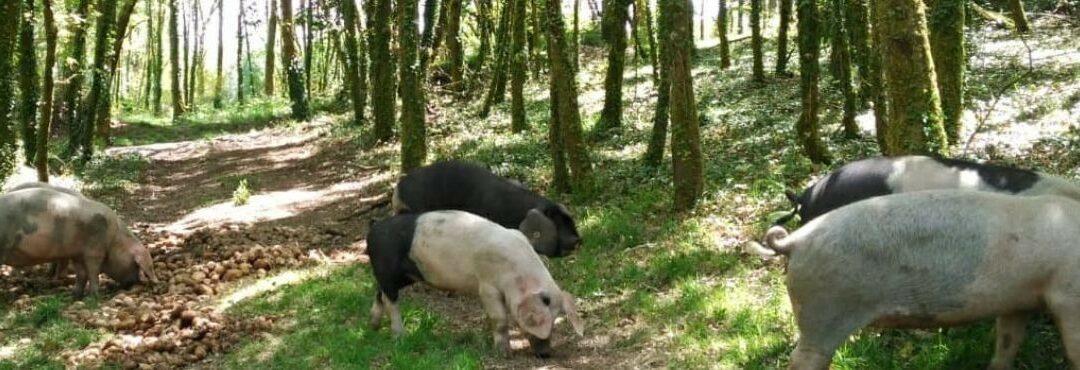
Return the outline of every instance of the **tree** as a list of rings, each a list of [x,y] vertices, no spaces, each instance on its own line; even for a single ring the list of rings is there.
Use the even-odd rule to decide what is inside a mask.
[[[421,39],[421,46],[422,50],[420,59],[421,61],[421,70],[426,73],[429,61],[433,56],[435,46],[437,42],[436,27],[437,22],[442,22],[435,16],[442,13],[445,6],[440,7],[440,2],[437,0],[425,0],[424,13],[424,27]]]
[[[927,2],[930,8],[928,23],[930,35],[930,44],[940,96],[943,116],[943,123],[949,143],[954,145],[958,142],[961,129],[964,94],[964,76],[967,59],[965,51],[964,25],[965,9],[965,0],[932,0]]]
[[[445,31],[444,35],[448,56],[448,71],[450,78],[451,89],[455,91],[460,91],[463,87],[463,72],[464,56],[463,47],[460,34],[463,0],[445,0],[444,5],[447,9],[445,24]]]
[[[504,102],[507,71],[506,67],[509,63],[509,50],[510,44],[507,39],[509,34],[508,30],[510,26],[510,11],[505,8],[500,16],[499,26],[497,34],[496,61],[491,80],[479,114],[482,117],[486,117],[490,114],[490,110],[493,104]],[[507,8],[513,7],[513,4],[508,4]]]
[[[99,17],[96,25],[91,88],[87,100],[82,109],[85,113],[79,121],[76,130],[80,131],[78,145],[81,150],[82,161],[88,161],[93,154],[93,142],[98,114],[108,111],[107,99],[110,89],[111,78],[108,74],[108,55],[112,45],[109,41],[113,30],[116,14],[116,3],[112,1],[100,1],[97,10]]]
[[[561,11],[561,0],[547,0],[544,20],[547,24],[548,47],[548,55],[550,70],[550,79],[552,90],[551,103],[556,114],[552,119],[555,124],[551,125],[552,132],[549,136],[555,139],[550,144],[555,155],[565,155],[566,164],[569,169],[569,187],[580,191],[590,188],[591,180],[591,165],[582,135],[581,121],[578,102],[576,71],[568,54],[568,43],[566,42],[564,22]],[[566,169],[559,169],[557,164],[556,174]],[[570,190],[564,186],[559,191]]]
[[[704,164],[701,151],[700,134],[693,84],[691,51],[693,44],[691,29],[692,6],[689,0],[664,1],[660,12],[670,13],[660,17],[669,21],[666,43],[671,44],[670,62],[670,105],[672,140],[671,150],[673,167],[674,197],[674,205],[677,210],[687,210],[693,207],[703,191],[704,182],[703,175]]]
[[[106,58],[106,67],[107,65],[106,77],[111,81],[115,78],[117,71],[117,66],[130,20],[138,0],[129,0],[122,6],[119,17],[116,18],[115,35],[115,39],[111,45],[111,50]],[[96,120],[95,125],[97,129],[98,135],[106,144],[111,143],[111,117],[112,95],[106,92],[99,98],[103,100],[97,105],[95,114]]]
[[[177,121],[185,111],[185,107],[181,90],[179,40],[178,20],[178,11],[177,4],[178,0],[168,0],[170,17],[169,23],[170,55],[170,67],[171,91],[173,114],[173,120]],[[219,14],[221,9],[219,5]]]
[[[831,162],[827,148],[820,138],[819,119],[818,115],[820,99],[819,83],[820,67],[819,63],[820,51],[819,17],[816,0],[799,0],[797,14],[798,18],[799,58],[800,64],[801,100],[802,110],[796,128],[797,140],[813,163],[827,163]]]
[[[10,176],[15,169],[17,145],[14,127],[11,117],[11,111],[15,102],[14,89],[14,59],[16,42],[18,31],[19,22],[5,22],[0,25],[0,181]],[[20,19],[20,1],[0,1],[0,18],[11,20]]]
[[[218,40],[217,47],[215,91],[213,102],[213,106],[218,109],[223,107],[224,66],[223,62],[224,56],[223,38],[224,20],[224,15],[223,6],[224,0],[219,0],[217,9],[218,19]]]
[[[88,24],[87,17],[91,0],[80,0],[76,7],[70,32],[72,36],[69,42],[70,50],[66,51],[65,61],[62,65],[65,71],[61,80],[67,82],[62,92],[54,113],[54,120],[58,121],[60,127],[67,130],[68,138],[68,144],[62,157],[69,158],[73,155],[78,145],[78,132],[74,128],[74,122],[77,116],[77,102],[82,91],[85,78],[84,66],[86,45],[86,32]]]
[[[607,70],[604,83],[605,95],[604,104],[596,128],[597,132],[603,132],[614,128],[621,127],[622,105],[622,84],[624,71],[625,55],[627,44],[626,25],[629,18],[629,7],[632,2],[625,0],[606,0],[603,9],[602,33],[608,44]]]
[[[942,121],[941,107],[929,42],[923,2],[916,0],[877,0],[874,6],[878,8],[875,29],[880,31],[884,76],[889,109],[887,145],[887,155],[919,154],[947,154],[947,141]]]
[[[1030,28],[1023,5],[1022,0],[1008,0],[1008,4],[1010,9],[1010,14],[1013,20],[1017,32],[1022,33],[1026,33],[1030,32]]]
[[[658,41],[659,57],[657,82],[657,101],[653,119],[653,126],[648,146],[643,159],[646,164],[653,167],[657,167],[661,164],[665,147],[669,122],[669,110],[671,87],[670,71],[671,45],[666,38]],[[671,35],[671,21],[666,18],[671,16],[670,11],[663,11],[659,13],[658,35]],[[718,27],[717,33],[726,35],[726,27]],[[722,10],[722,14],[726,20],[726,10]],[[726,0],[721,0],[722,6]]]
[[[762,9],[762,0],[750,0],[751,10],[750,18],[751,36],[751,46],[753,58],[752,75],[752,79],[757,82],[763,82],[765,77],[764,72],[763,39],[761,27]]]
[[[868,0],[845,0],[846,7],[844,15],[845,23],[845,30],[847,31],[851,62],[857,68],[858,82],[858,107],[866,108],[874,93],[870,83],[872,81],[870,68],[872,55],[870,37],[870,27],[871,21],[869,17]]]
[[[395,119],[395,97],[396,85],[390,48],[391,34],[390,18],[393,14],[391,8],[391,0],[368,0],[365,4],[367,16],[368,36],[368,44],[371,67],[370,71],[371,85],[376,88],[371,89],[372,116],[374,125],[373,132],[375,142],[382,142],[390,140],[393,136],[393,123]]]
[[[526,41],[526,5],[527,0],[510,0],[509,9],[503,10],[512,12],[511,31],[510,61],[511,79],[511,128],[513,132],[521,132],[528,129],[526,118],[523,90],[526,78],[526,67],[524,50]]]
[[[353,105],[354,123],[358,125],[364,121],[364,112],[366,101],[366,87],[361,79],[361,70],[365,64],[360,61],[363,57],[360,53],[356,32],[358,13],[355,4],[352,0],[338,0],[339,10],[343,18],[345,31],[343,35],[345,47],[346,84],[351,96]]]
[[[159,116],[162,111],[162,88],[161,81],[163,70],[164,59],[162,47],[162,31],[164,20],[164,9],[158,5],[157,30],[152,41],[154,45],[153,50],[154,55],[153,72],[151,95],[152,93],[151,103],[154,115]],[[157,3],[157,0],[151,0],[146,3]]]
[[[32,164],[35,151],[36,137],[35,133],[38,96],[37,60],[35,51],[34,30],[34,0],[25,0],[25,10],[20,18],[19,43],[19,53],[18,57],[19,65],[19,86],[20,96],[18,120],[20,124],[26,163]]]
[[[789,57],[788,51],[789,31],[790,25],[792,18],[792,2],[795,0],[779,0],[779,21],[777,41],[777,57],[775,75],[784,76],[789,75],[787,69],[787,65]]]
[[[307,120],[310,114],[308,106],[302,61],[297,57],[292,8],[292,0],[281,0],[280,6],[281,16],[282,38],[283,44],[282,48],[283,64],[286,69],[287,82],[291,106],[292,118],[296,120]]]
[[[40,127],[37,131],[37,139],[35,157],[35,166],[37,170],[38,181],[48,183],[48,143],[52,116],[54,85],[53,71],[56,61],[57,36],[58,32],[54,19],[51,0],[42,0],[42,6],[44,17],[44,27],[46,39],[46,53],[44,73],[43,92],[41,99],[42,110],[41,115],[42,119]]]
[[[857,99],[853,90],[852,66],[847,27],[848,21],[844,16],[845,0],[831,0],[833,19],[833,31],[831,36],[834,43],[833,55],[836,59],[837,67],[836,81],[840,88],[843,101],[843,111],[842,124],[845,134],[848,138],[855,138],[859,136],[859,129],[855,121],[857,114]]]
[[[241,105],[245,104],[245,93],[244,74],[245,76],[244,60],[245,24],[245,11],[244,0],[239,0],[239,11],[237,17],[237,56],[236,60],[237,78],[237,103]],[[292,28],[285,28],[282,38],[286,38],[285,33],[291,33]]]
[[[416,23],[418,8],[417,0],[400,0],[397,4],[397,33],[399,37],[399,76],[400,80],[399,93],[402,108],[401,119],[401,134],[402,168],[403,172],[423,165],[427,154],[425,124],[426,105],[421,80],[419,64],[419,31]]]
[[[265,48],[264,71],[264,78],[263,93],[267,96],[273,96],[275,93],[275,67],[276,57],[275,53],[276,33],[278,27],[277,8],[277,1],[269,1],[268,31]]]

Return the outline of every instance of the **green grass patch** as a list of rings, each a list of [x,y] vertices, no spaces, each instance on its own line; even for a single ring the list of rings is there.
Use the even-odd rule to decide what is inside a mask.
[[[8,302],[0,302],[0,342],[0,348],[13,348],[10,357],[0,357],[0,369],[64,369],[65,365],[60,355],[65,350],[84,347],[101,337],[102,333],[94,330],[84,328],[80,325],[65,318],[60,314],[61,310],[72,302],[66,295],[49,295],[34,298],[28,310],[11,310]]]
[[[288,102],[279,98],[254,100],[240,106],[233,106],[219,110],[202,110],[186,113],[177,121],[168,116],[156,116],[143,112],[133,113],[122,117],[123,127],[117,130],[115,137],[115,146],[128,146],[194,140],[207,139],[226,134],[244,132],[269,127],[283,120],[289,113]]]

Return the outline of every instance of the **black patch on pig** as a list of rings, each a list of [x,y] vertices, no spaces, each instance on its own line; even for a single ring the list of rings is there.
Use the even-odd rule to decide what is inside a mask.
[[[54,243],[60,244],[64,242],[66,237],[68,233],[68,229],[70,221],[67,217],[61,216],[56,216],[53,221],[53,227],[51,235],[51,238]]]
[[[443,161],[412,170],[397,185],[398,198],[409,213],[422,213],[439,210],[462,210],[484,217],[506,228],[517,229],[525,218],[529,210],[536,208],[554,221],[558,235],[558,244],[554,251],[538,251],[551,257],[568,256],[582,241],[572,218],[557,208],[557,203],[526,188],[521,184],[496,175],[482,165],[461,161]]]
[[[109,224],[107,216],[100,214],[94,214],[91,219],[87,226],[88,234],[103,238],[106,234],[108,230]]]
[[[801,223],[806,223],[832,210],[860,200],[892,193],[892,189],[888,186],[887,181],[893,170],[894,159],[886,157],[876,157],[853,162],[845,165],[821,179],[803,191],[797,200]]]
[[[415,283],[422,275],[416,265],[408,256],[413,242],[419,214],[402,214],[373,223],[370,227],[367,237],[367,246],[366,253],[369,257],[379,292],[384,295],[392,302],[397,302],[399,290]]]
[[[987,184],[1001,190],[1010,192],[1015,194],[1029,189],[1040,180],[1039,174],[1030,170],[991,164],[985,164],[973,162],[965,160],[935,157],[935,161],[945,166],[966,170],[972,170],[976,171],[982,181]]]

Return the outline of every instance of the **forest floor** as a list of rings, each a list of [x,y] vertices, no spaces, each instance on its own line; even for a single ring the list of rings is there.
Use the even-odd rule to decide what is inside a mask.
[[[554,358],[542,360],[528,355],[523,338],[515,335],[513,356],[496,356],[479,303],[467,295],[449,295],[419,286],[402,293],[406,333],[400,340],[366,326],[374,288],[362,251],[368,221],[386,215],[386,194],[398,175],[397,145],[363,146],[366,128],[349,128],[347,115],[327,112],[304,124],[279,118],[287,112],[281,101],[254,103],[239,112],[199,114],[178,125],[142,116],[129,116],[117,130],[118,146],[80,170],[77,177],[59,179],[116,208],[152,250],[163,284],[123,292],[107,287],[99,297],[77,302],[69,295],[73,277],[51,282],[40,273],[0,269],[0,369],[99,365],[213,368],[724,368],[780,368],[786,364],[796,336],[784,285],[782,264],[743,254],[740,247],[788,206],[781,192],[800,188],[829,169],[811,166],[794,145],[792,128],[799,111],[797,78],[770,77],[762,86],[749,82],[749,43],[736,43],[734,69],[720,70],[709,40],[702,43],[695,76],[706,161],[706,193],[699,206],[687,214],[671,212],[670,164],[650,169],[640,162],[651,126],[654,96],[647,68],[628,68],[623,127],[590,143],[597,181],[604,189],[590,194],[554,195],[576,212],[585,247],[573,256],[546,261],[560,285],[576,296],[587,325],[585,337],[575,337],[566,322],[557,324]],[[1080,179],[1080,136],[1074,128],[1080,117],[1080,32],[1042,17],[1026,42],[1002,30],[980,29],[974,32],[965,137],[973,139],[954,149],[957,155],[1036,168]],[[439,94],[429,96],[430,159],[462,158],[487,163],[495,171],[550,194],[550,165],[546,149],[547,85],[534,82],[527,86],[529,133],[508,134],[508,104],[498,105],[489,118],[477,119],[475,101]],[[836,357],[834,369],[890,368],[961,369],[986,367],[993,349],[991,322],[939,330],[899,331],[864,330],[849,341]],[[1060,338],[1047,317],[1032,324],[1017,366],[1022,369],[1064,368]],[[839,103],[827,78],[824,128],[838,163],[876,154],[872,135],[846,141],[839,132]],[[584,124],[590,130],[602,102],[603,63],[585,63],[580,75]],[[599,54],[582,56],[582,61],[602,60]]]

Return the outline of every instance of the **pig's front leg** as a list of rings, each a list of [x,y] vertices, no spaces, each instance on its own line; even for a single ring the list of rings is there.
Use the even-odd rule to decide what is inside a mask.
[[[76,282],[74,290],[74,296],[78,299],[83,298],[85,293],[85,287],[87,283],[87,275],[86,270],[83,263],[75,263],[76,277]]]
[[[96,256],[89,254],[83,258],[83,267],[85,270],[86,278],[89,284],[89,293],[96,296],[99,291],[99,276],[101,271],[101,267],[104,262],[104,256]]]
[[[988,368],[992,370],[1001,370],[1012,369],[1015,358],[1019,350],[1025,335],[1027,319],[1028,314],[1020,313],[1014,314],[1004,315],[998,318],[996,324],[996,347],[994,356]]]
[[[480,299],[483,305],[484,309],[493,328],[493,334],[494,344],[497,350],[502,353],[507,355],[510,353],[509,332],[509,327],[507,317],[507,309],[504,304],[503,295],[496,287],[489,285],[481,285],[479,292]]]

